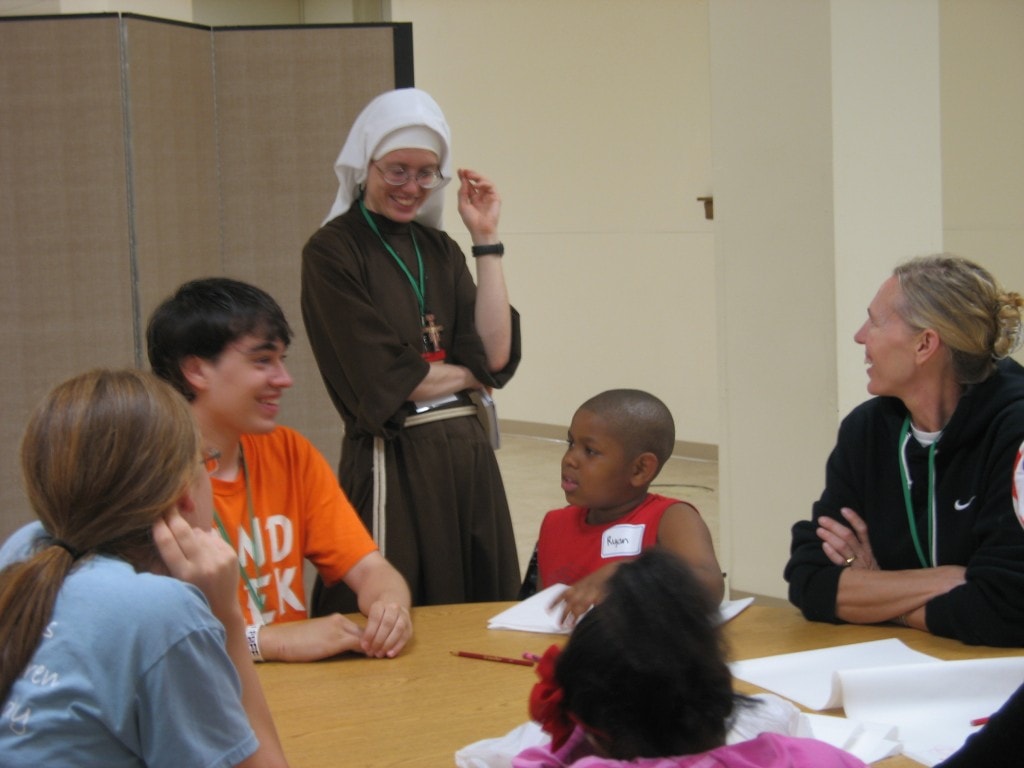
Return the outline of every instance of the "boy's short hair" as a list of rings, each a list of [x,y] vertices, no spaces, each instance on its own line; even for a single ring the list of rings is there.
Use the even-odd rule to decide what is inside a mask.
[[[631,459],[648,451],[657,457],[659,469],[670,458],[674,450],[675,438],[674,420],[668,408],[660,399],[645,391],[633,389],[615,389],[602,392],[583,403],[578,410],[584,410],[600,416],[605,420],[614,436],[623,446]]]
[[[279,305],[270,295],[255,286],[228,278],[205,278],[186,282],[157,308],[149,320],[146,336],[148,356],[153,372],[170,383],[190,400],[195,396],[180,368],[186,358],[193,356],[214,361],[229,344],[249,334],[271,341],[281,341],[286,347],[290,344],[293,333]]]

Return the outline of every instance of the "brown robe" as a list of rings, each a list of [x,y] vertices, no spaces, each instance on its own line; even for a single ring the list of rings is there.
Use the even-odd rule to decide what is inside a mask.
[[[408,581],[415,605],[514,600],[521,580],[507,501],[497,462],[480,422],[471,416],[406,427],[402,426],[411,408],[406,398],[427,374],[419,304],[408,278],[366,222],[358,204],[320,228],[303,248],[301,307],[306,330],[328,392],[345,425],[338,480],[372,532],[374,436],[384,438],[386,454],[386,557]],[[425,309],[435,316],[448,362],[466,366],[482,384],[500,389],[512,376],[522,356],[518,313],[512,310],[513,336],[510,363],[493,375],[487,370],[485,352],[474,322],[476,287],[462,251],[444,232],[416,224],[399,224],[371,213],[381,233],[416,278],[418,267],[410,231],[414,227],[426,274]],[[313,598],[312,615],[357,609],[345,585],[326,588],[318,582]]]

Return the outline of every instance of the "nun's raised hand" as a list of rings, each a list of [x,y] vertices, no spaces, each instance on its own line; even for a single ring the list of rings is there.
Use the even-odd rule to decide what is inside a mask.
[[[494,244],[498,241],[498,224],[500,216],[501,200],[492,182],[487,177],[468,169],[458,169],[460,184],[458,196],[458,209],[464,223],[472,236],[474,245]]]

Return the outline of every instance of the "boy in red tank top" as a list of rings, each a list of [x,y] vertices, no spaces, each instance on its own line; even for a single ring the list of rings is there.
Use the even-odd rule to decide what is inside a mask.
[[[675,437],[674,423],[668,408],[656,397],[640,390],[614,389],[591,398],[577,409],[569,429],[567,449],[561,463],[561,484],[569,506],[547,513],[542,523],[536,553],[539,590],[560,582],[570,586],[558,599],[564,603],[564,618],[577,619],[604,597],[607,580],[622,563],[636,558],[644,550],[658,545],[680,556],[694,571],[714,602],[720,602],[724,593],[724,579],[713,548],[710,532],[694,505],[648,492],[651,484],[673,452]]]

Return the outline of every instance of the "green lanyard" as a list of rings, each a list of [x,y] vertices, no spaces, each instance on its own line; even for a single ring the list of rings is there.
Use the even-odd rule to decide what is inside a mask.
[[[405,274],[417,297],[421,318],[425,318],[426,314],[425,299],[425,273],[421,253],[415,235],[414,230],[410,224],[410,232],[417,259],[419,279],[414,278],[407,266],[385,239],[364,204],[361,198],[359,202],[361,212],[371,229],[377,236],[384,247]]]
[[[255,559],[262,547],[258,529],[256,525],[249,477],[243,450],[240,443],[239,448],[239,461],[244,480],[246,495],[246,501],[250,531],[254,548],[254,560],[257,568],[256,579],[259,579],[259,566]],[[263,625],[264,597],[260,595],[243,565],[239,559],[239,567],[243,581],[259,613],[258,617],[254,617],[255,622]],[[231,545],[231,539],[219,515],[215,508],[214,513],[214,520],[223,539]]]
[[[921,546],[915,523],[911,495],[911,485],[906,464],[905,452],[907,443],[910,438],[910,430],[911,420],[909,414],[903,424],[899,441],[899,463],[902,486],[909,527],[916,552],[922,567],[927,568],[932,566],[931,558],[934,553],[934,524],[935,456],[937,444],[937,440],[929,446],[928,457],[928,497],[927,501],[928,521],[928,539],[929,557],[926,558]]]

